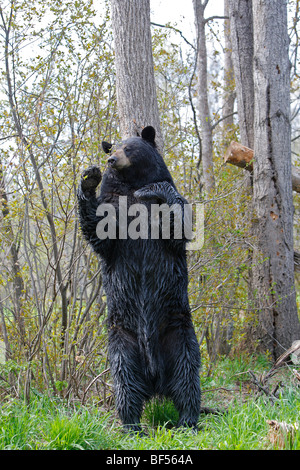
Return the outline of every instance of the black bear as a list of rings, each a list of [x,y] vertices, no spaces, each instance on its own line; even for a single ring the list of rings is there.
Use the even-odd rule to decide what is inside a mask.
[[[102,143],[104,151],[109,154],[108,167],[103,175],[100,196],[96,198],[96,189],[102,178],[99,167],[93,166],[83,172],[78,190],[79,219],[83,234],[101,259],[103,283],[107,298],[108,316],[108,354],[114,385],[116,408],[125,427],[135,431],[140,431],[139,421],[145,401],[156,395],[171,398],[179,413],[178,425],[196,428],[200,410],[200,383],[199,379],[200,357],[199,347],[193,327],[187,293],[188,279],[186,255],[187,237],[174,236],[174,224],[175,212],[170,218],[170,237],[151,236],[150,229],[154,219],[150,215],[152,206],[159,207],[163,205],[183,208],[187,202],[177,191],[171,176],[163,159],[156,148],[154,127],[148,126],[143,129],[141,136],[128,138],[111,153],[112,144]],[[134,221],[130,207],[137,205],[150,211],[146,220],[146,236],[128,236],[125,229]],[[105,222],[112,222],[111,234],[105,234],[100,226],[107,214]],[[121,213],[120,202],[124,213],[124,200],[128,214]],[[112,206],[113,214],[109,211]]]

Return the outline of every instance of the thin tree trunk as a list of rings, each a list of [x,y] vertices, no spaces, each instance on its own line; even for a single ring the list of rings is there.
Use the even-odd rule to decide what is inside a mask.
[[[223,124],[223,128],[226,133],[233,124],[233,118],[235,98],[234,83],[233,63],[232,58],[232,47],[230,33],[230,23],[229,19],[225,19],[224,24],[224,37],[225,41],[224,62],[224,93],[222,114],[224,119]],[[224,0],[224,17],[227,18],[229,17],[229,0]]]
[[[208,95],[207,70],[207,55],[205,31],[206,22],[204,16],[204,12],[208,2],[207,0],[203,2],[200,0],[193,0],[197,40],[197,69],[198,83],[197,87],[198,103],[199,117],[201,130],[202,146],[202,154],[203,176],[204,188],[207,193],[213,191],[215,187],[213,158],[213,149],[212,128],[209,108]]]
[[[1,333],[3,337],[5,346],[5,361],[8,361],[10,357],[11,351],[8,334],[7,331],[6,322],[4,313],[3,309],[2,300],[0,297],[0,307],[1,327]]]
[[[290,69],[288,49],[289,45],[287,26],[287,6],[284,0],[253,0],[254,58],[253,66],[255,107],[254,135],[254,150],[255,160],[253,182],[253,199],[256,222],[255,231],[258,249],[254,250],[253,282],[257,289],[258,323],[253,331],[255,338],[259,340],[263,351],[269,351],[275,360],[286,349],[290,347],[293,340],[299,339],[300,330],[298,321],[294,280],[293,241],[293,209],[291,163],[290,89]]]
[[[150,22],[150,0],[112,0],[112,20],[114,37],[117,101],[121,135],[124,138],[139,134],[144,126],[151,125],[156,129],[156,141],[160,150],[163,151],[163,140],[160,126],[153,61]]]
[[[22,305],[22,300],[24,288],[24,284],[19,261],[19,248],[17,244],[9,214],[9,208],[7,195],[5,186],[4,177],[1,158],[0,160],[0,199],[2,207],[3,223],[6,227],[6,238],[10,246],[10,251],[11,263],[13,278],[14,291],[12,295],[14,307],[14,316],[18,327],[22,342],[23,343],[25,339],[25,329]]]
[[[228,7],[230,26],[230,31],[232,50],[232,56],[236,91],[238,118],[241,140],[244,146],[249,147],[254,145],[254,94],[253,71],[253,23],[252,4],[251,0],[228,0]],[[249,244],[247,263],[249,267],[248,272],[248,305],[251,310],[254,305],[254,298],[255,287],[253,284],[253,252]],[[252,198],[253,194],[252,177],[248,172],[245,172],[246,182],[246,190],[250,197],[250,201],[247,210],[249,214],[249,220],[253,221],[253,211]],[[245,342],[248,350],[252,350],[254,346],[252,334],[252,329],[247,321],[245,328]],[[251,222],[247,236],[253,239],[253,227]]]
[[[253,66],[253,31],[252,8],[252,0],[228,0],[228,4],[230,20],[230,27],[232,51],[232,56],[234,71],[236,89],[237,107],[241,140],[242,144],[253,149],[254,141],[254,132],[253,128],[254,120],[254,87],[252,70]]]

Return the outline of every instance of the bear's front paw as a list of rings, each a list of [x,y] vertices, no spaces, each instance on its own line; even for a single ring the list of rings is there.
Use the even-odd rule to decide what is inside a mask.
[[[91,166],[82,173],[81,180],[81,190],[83,193],[94,191],[100,182],[102,178],[101,172],[98,166]]]
[[[166,198],[164,194],[156,184],[152,185],[146,186],[134,192],[134,196],[139,200],[149,201],[155,199],[158,203],[162,203],[166,202]]]

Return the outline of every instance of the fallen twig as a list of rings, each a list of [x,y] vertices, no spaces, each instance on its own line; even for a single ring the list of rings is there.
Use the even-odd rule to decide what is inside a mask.
[[[275,397],[272,392],[270,392],[266,386],[265,388],[266,381],[264,380],[264,376],[263,376],[259,378],[255,375],[253,371],[250,370],[248,371],[252,379],[252,383],[262,392],[269,397],[274,404],[274,399],[276,399],[276,395]]]

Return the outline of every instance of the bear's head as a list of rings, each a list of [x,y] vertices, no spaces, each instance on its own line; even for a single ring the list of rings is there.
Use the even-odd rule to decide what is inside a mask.
[[[135,137],[131,137],[122,142],[119,146],[112,150],[113,146],[107,142],[102,142],[102,147],[105,153],[110,154],[107,161],[109,166],[108,171],[121,181],[127,184],[134,189],[140,188],[148,184],[164,181],[169,181],[172,185],[174,184],[171,176],[162,157],[157,150],[155,142],[155,129],[151,126],[147,126],[141,131],[141,136]]]

